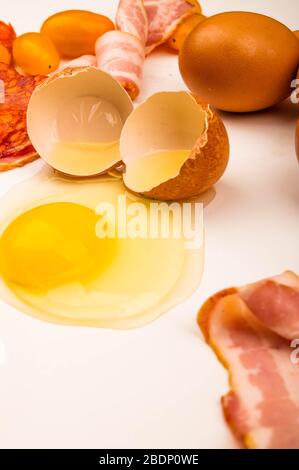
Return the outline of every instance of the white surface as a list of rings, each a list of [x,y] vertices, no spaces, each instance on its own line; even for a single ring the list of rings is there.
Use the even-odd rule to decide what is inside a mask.
[[[209,295],[225,287],[242,284],[289,269],[299,270],[298,238],[299,234],[299,170],[294,151],[294,136],[295,114],[294,106],[284,104],[272,110],[250,115],[223,115],[229,133],[231,145],[231,160],[226,174],[216,188],[217,196],[205,211],[206,243],[206,267],[201,288],[190,300],[144,328],[124,332],[50,325],[30,318],[0,302],[0,447],[108,447],[230,448],[237,446],[223,420],[219,400],[221,395],[227,391],[227,375],[211,351],[204,343],[195,322],[197,310]],[[59,10],[73,8],[90,9],[113,16],[118,1],[94,0],[26,0],[0,1],[2,19],[13,23],[19,33],[37,29],[46,17]],[[226,10],[241,9],[265,13],[284,22],[293,29],[299,29],[297,0],[241,0],[202,0],[202,6],[207,15]],[[155,91],[185,88],[180,78],[175,55],[157,52],[146,62],[143,98]],[[24,168],[0,175],[0,195],[16,183],[32,174],[42,164],[38,162]]]

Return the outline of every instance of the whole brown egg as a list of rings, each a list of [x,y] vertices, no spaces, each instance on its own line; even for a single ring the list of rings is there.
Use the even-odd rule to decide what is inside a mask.
[[[187,37],[180,52],[179,61],[180,69],[183,79],[190,90],[202,99],[223,110],[235,112],[246,112],[260,110],[273,105],[287,98],[291,93],[291,82],[296,76],[299,63],[299,41],[292,31],[279,22],[269,17],[255,13],[241,12],[226,12],[210,17],[198,25]]]

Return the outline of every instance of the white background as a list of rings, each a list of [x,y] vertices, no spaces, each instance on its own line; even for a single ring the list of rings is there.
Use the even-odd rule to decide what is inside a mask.
[[[246,283],[290,269],[299,271],[299,169],[294,150],[295,106],[286,103],[268,111],[247,115],[223,115],[231,141],[231,160],[226,174],[216,187],[216,197],[205,211],[206,243],[206,264],[202,285],[190,300],[146,327],[124,332],[50,325],[30,318],[0,302],[0,447],[96,447],[100,448],[127,447],[164,447],[229,448],[237,446],[223,419],[219,402],[220,396],[228,390],[227,375],[210,350],[204,343],[195,321],[198,308],[207,297],[222,288]],[[38,29],[45,18],[57,11],[77,8],[88,9],[114,17],[117,1],[99,0],[0,0],[1,19],[12,22],[19,34]],[[298,0],[202,0],[203,12],[208,15],[223,11],[240,9],[264,13],[283,22],[293,29],[299,29]],[[158,90],[177,90],[185,88],[179,74],[176,55],[163,51],[153,53],[146,63],[142,98]],[[24,168],[0,175],[0,194],[39,169],[41,161]]]

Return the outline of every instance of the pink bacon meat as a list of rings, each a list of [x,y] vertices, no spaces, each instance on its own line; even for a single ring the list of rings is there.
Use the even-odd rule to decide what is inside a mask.
[[[96,49],[97,67],[113,76],[125,89],[133,100],[138,96],[140,89],[142,76],[142,72],[144,60],[144,48],[139,39],[132,35],[121,31],[111,31],[106,33],[97,40]]]
[[[120,0],[116,16],[116,25],[119,30],[127,33],[131,34],[139,39],[145,48],[148,36],[148,19],[143,0]]]
[[[148,54],[159,45],[167,41],[182,20],[194,12],[194,5],[184,0],[144,0],[144,4],[148,20],[148,36],[146,44],[146,54]]]
[[[97,67],[109,73],[121,83],[133,99],[137,97],[140,91],[145,55],[150,53],[154,48],[168,39],[182,19],[194,11],[194,5],[190,4],[187,0],[120,0],[116,16],[116,24],[119,31],[114,31],[108,32],[99,38],[96,44],[96,51]]]
[[[226,420],[236,435],[248,448],[299,448],[299,365],[291,361],[292,349],[290,339],[297,330],[299,311],[298,291],[299,287],[299,277],[292,273],[287,272],[279,276],[239,289],[228,289],[213,296],[207,301],[199,312],[198,321],[207,342],[213,349],[219,359],[229,371],[231,391],[221,400]]]
[[[247,286],[239,290],[241,297],[250,309],[260,321],[268,328],[281,336],[291,340],[295,338],[299,338],[299,287],[298,276],[290,272],[286,272],[279,276],[258,283],[252,286]]]

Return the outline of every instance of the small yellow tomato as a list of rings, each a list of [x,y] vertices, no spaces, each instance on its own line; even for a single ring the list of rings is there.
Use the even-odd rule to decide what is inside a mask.
[[[69,59],[75,58],[84,55],[95,55],[95,44],[97,39],[106,32],[114,29],[114,24],[108,17],[88,11],[80,10],[69,10],[57,13],[47,19],[43,24],[41,28],[41,32],[49,37],[55,45],[61,57]]]
[[[11,61],[11,55],[7,48],[0,44],[0,63],[5,63],[3,64],[9,65]]]
[[[46,75],[54,71],[58,68],[60,61],[59,55],[54,45],[50,39],[42,34],[32,32],[34,33],[27,33],[20,36],[14,41],[13,50],[13,57],[15,62],[23,71],[25,73],[29,75]]]
[[[199,4],[198,0],[188,0],[186,1],[194,6],[194,10],[192,10],[196,13],[201,13],[202,11],[201,5]]]
[[[177,51],[179,51],[181,48],[187,35],[201,22],[207,17],[203,15],[197,13],[189,16],[181,23],[178,26],[176,30],[170,38],[169,37],[168,43],[170,47]]]

